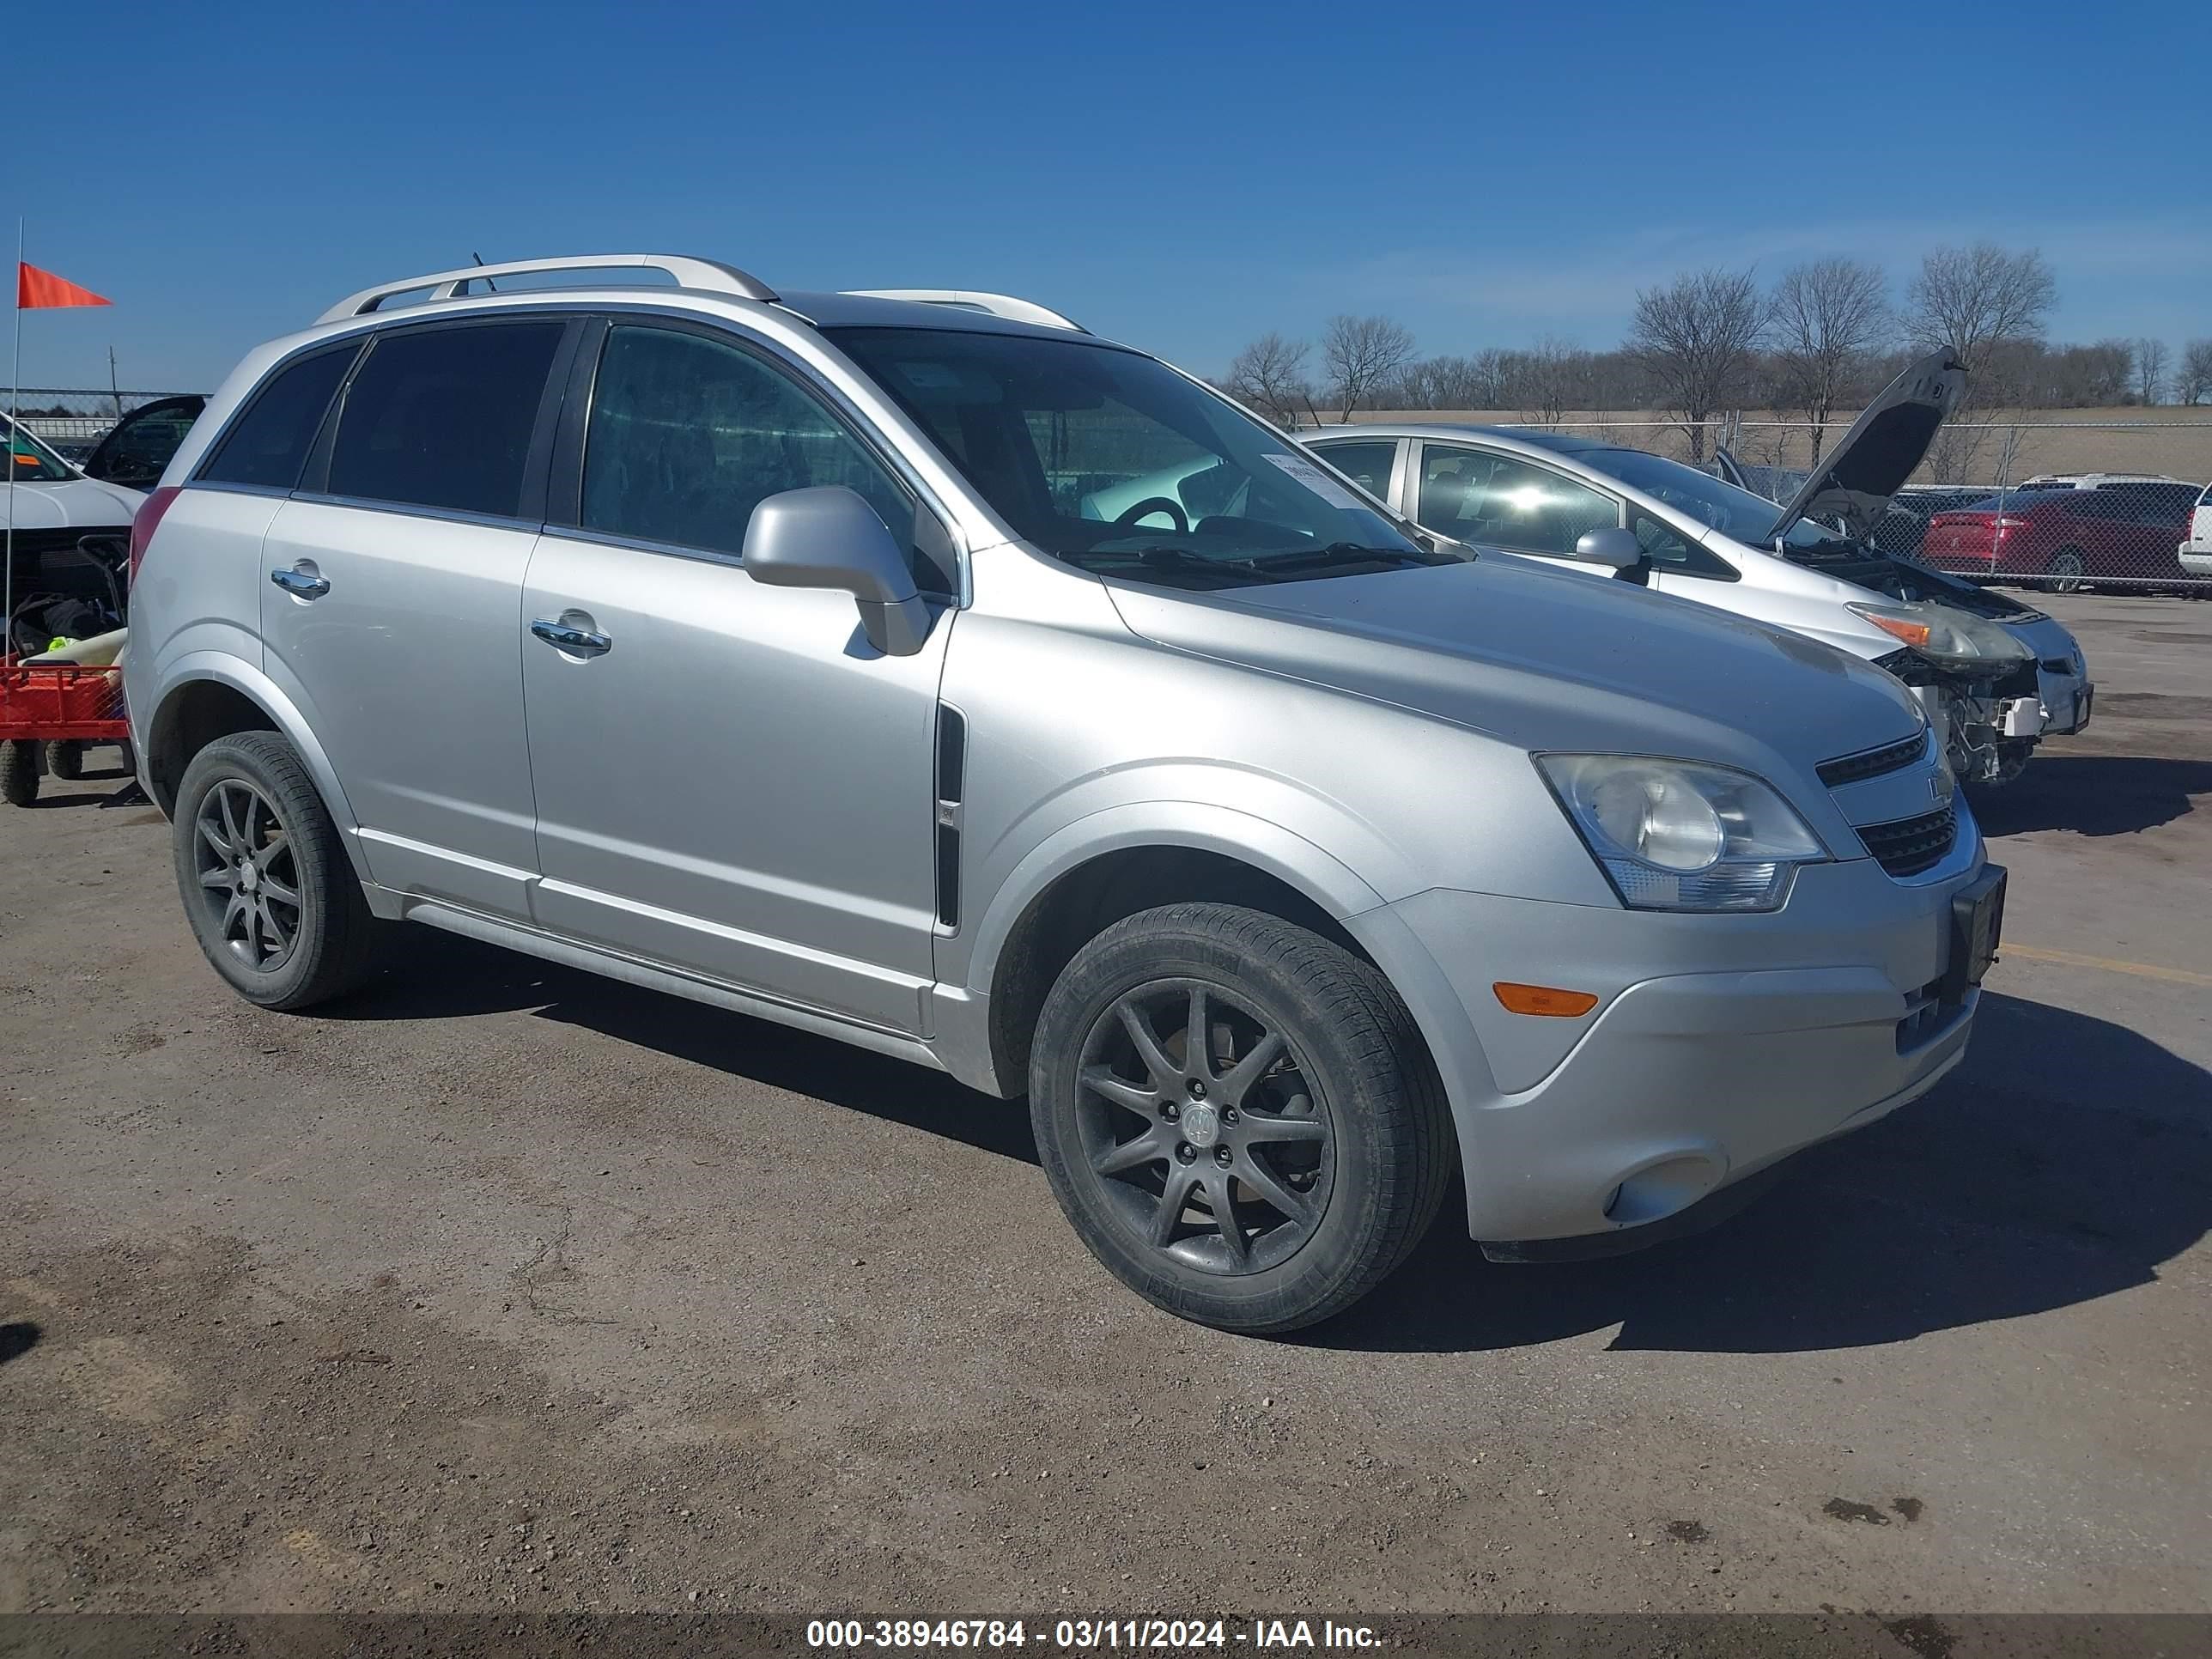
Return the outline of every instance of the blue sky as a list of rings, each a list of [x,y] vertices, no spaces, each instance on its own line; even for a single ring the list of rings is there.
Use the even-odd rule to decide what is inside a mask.
[[[2212,335],[2212,5],[2189,3],[1620,5],[1153,4],[510,5],[439,5],[21,8],[7,33],[16,160],[0,187],[0,215],[29,219],[29,258],[114,299],[113,311],[33,313],[23,344],[27,385],[101,383],[112,343],[126,387],[210,386],[251,343],[303,325],[335,298],[369,282],[487,258],[648,249],[722,257],[783,288],[958,285],[1021,293],[1204,372],[1269,328],[1305,337],[1338,310],[1394,314],[1432,352],[1560,336],[1595,347],[1617,342],[1638,287],[1703,263],[1753,264],[1770,277],[1797,258],[1837,251],[1879,261],[1901,281],[1929,246],[1984,236],[2042,249],[2059,278],[2054,337]]]

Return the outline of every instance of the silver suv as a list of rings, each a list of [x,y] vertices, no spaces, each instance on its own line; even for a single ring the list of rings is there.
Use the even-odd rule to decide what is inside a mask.
[[[1626,1249],[1717,1218],[1790,1152],[1870,1121],[1925,1091],[1962,1057],[2004,887],[1905,688],[1834,648],[1692,605],[1428,538],[1202,382],[1021,301],[789,294],[708,261],[624,256],[439,273],[366,291],[247,357],[214,399],[140,516],[127,684],[144,785],[170,816],[184,908],[210,963],[248,1000],[302,1010],[353,988],[417,921],[934,1066],[999,1097],[1027,1096],[1044,1172],[1083,1240],[1127,1285],[1176,1314],[1240,1331],[1286,1331],[1344,1309],[1401,1262],[1460,1172],[1472,1236],[1508,1260]],[[1173,481],[1124,503],[1130,480]]]

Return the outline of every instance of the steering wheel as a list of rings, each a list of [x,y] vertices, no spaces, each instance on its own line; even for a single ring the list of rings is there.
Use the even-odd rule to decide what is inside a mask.
[[[1122,512],[1114,521],[1115,527],[1133,528],[1140,520],[1155,512],[1164,512],[1173,519],[1176,533],[1188,535],[1190,529],[1189,519],[1182,506],[1176,501],[1164,496],[1155,496],[1140,501]]]

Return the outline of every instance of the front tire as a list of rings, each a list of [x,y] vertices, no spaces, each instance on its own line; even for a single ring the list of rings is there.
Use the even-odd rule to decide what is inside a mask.
[[[1030,1081],[1033,1124],[1045,1173],[1082,1242],[1124,1283],[1166,1311],[1223,1329],[1253,1334],[1288,1332],[1329,1317],[1360,1298],[1399,1266],[1431,1224],[1449,1176],[1452,1139],[1442,1086],[1407,1007],[1378,971],[1336,944],[1263,913],[1215,903],[1183,903],[1139,913],[1112,926],[1078,951],[1048,996],[1034,1038]]]
[[[196,755],[181,781],[173,820],[173,849],[180,895],[198,941],[212,966],[246,1000],[276,1012],[305,1009],[354,988],[373,971],[379,930],[331,818],[295,750],[275,732],[249,732],[218,739]]]

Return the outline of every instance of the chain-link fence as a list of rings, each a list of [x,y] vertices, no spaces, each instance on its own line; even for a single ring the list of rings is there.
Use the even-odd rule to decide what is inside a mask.
[[[72,461],[81,461],[125,414],[151,402],[186,394],[160,392],[25,387],[15,394],[20,419],[23,427]],[[0,392],[0,413],[5,410],[4,392]]]
[[[1887,551],[1975,580],[2063,592],[2081,590],[2212,592],[2212,412],[2177,409],[2131,418],[2087,419],[1980,417],[1947,423],[1912,483],[1899,493],[1875,531],[1875,540]],[[1515,422],[1645,449],[1724,474],[1765,496],[1785,501],[1806,479],[1816,454],[1830,453],[1848,426],[1848,416],[1819,431],[1802,420],[1738,418],[1698,423],[1567,416],[1557,421]]]

